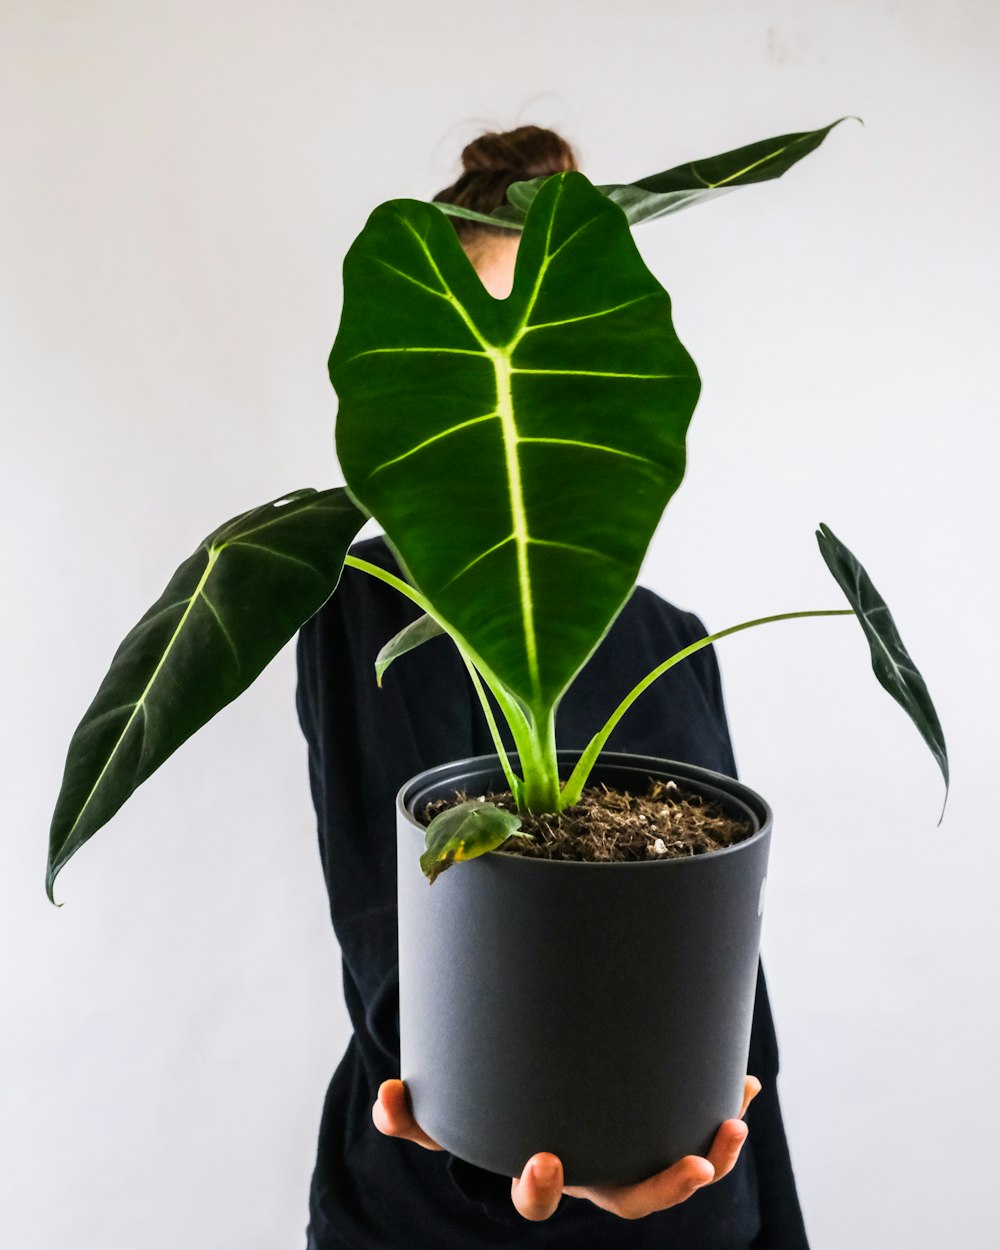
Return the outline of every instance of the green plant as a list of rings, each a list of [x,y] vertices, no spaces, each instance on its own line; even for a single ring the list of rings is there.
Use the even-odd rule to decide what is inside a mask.
[[[296,492],[240,515],[209,535],[125,639],[71,743],[51,829],[47,891],[64,864],[180,744],[251,683],[295,631],[333,593],[345,562],[392,585],[421,608],[424,615],[385,646],[376,661],[377,680],[398,656],[444,631],[459,648],[479,695],[508,781],[522,811],[555,812],[575,802],[611,729],[648,684],[684,657],[731,633],[790,617],[857,614],[868,638],[877,679],[912,717],[948,780],[944,738],[925,685],[903,647],[888,611],[861,565],[825,525],[817,533],[821,550],[850,607],[781,614],[720,630],[670,657],[624,697],[564,783],[556,768],[554,718],[557,705],[629,596],[654,529],[685,472],[685,435],[701,386],[694,363],[673,330],[669,297],[641,260],[629,227],[747,183],[778,177],[826,138],[828,127],[768,141],[625,185],[596,188],[579,172],[514,185],[493,220],[522,232],[511,296],[499,301],[485,291],[444,214],[471,215],[453,207],[399,199],[377,207],[344,261],[344,312],[330,359],[330,376],[338,393],[337,448],[347,488]],[[423,866],[431,879],[451,862],[498,846],[513,831],[509,814],[475,802],[431,826]],[[349,545],[369,514],[382,524],[407,581],[348,554]],[[484,686],[492,692],[518,751],[518,773],[506,756]]]

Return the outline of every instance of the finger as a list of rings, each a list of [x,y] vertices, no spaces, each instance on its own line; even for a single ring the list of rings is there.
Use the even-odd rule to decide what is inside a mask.
[[[749,1130],[743,1119],[730,1119],[723,1123],[717,1133],[707,1157],[714,1170],[714,1180],[718,1180],[729,1173],[735,1165]]]
[[[553,1154],[543,1152],[533,1156],[523,1169],[521,1177],[513,1179],[511,1191],[513,1204],[520,1214],[528,1220],[537,1221],[548,1219],[558,1207],[563,1190],[563,1169],[560,1159]]]
[[[614,1187],[565,1187],[564,1192],[570,1196],[586,1198],[606,1211],[626,1219],[637,1219],[683,1202],[701,1187],[714,1179],[714,1167],[708,1159],[698,1156],[688,1155],[666,1170],[633,1185]]]
[[[745,1115],[750,1103],[761,1092],[762,1084],[759,1079],[753,1076],[747,1075],[745,1081],[743,1103],[739,1115],[740,1120]]]
[[[372,1119],[377,1129],[386,1135],[411,1141],[427,1149],[436,1151],[443,1149],[419,1127],[412,1114],[403,1081],[391,1078],[380,1085],[376,1101],[372,1109]]]

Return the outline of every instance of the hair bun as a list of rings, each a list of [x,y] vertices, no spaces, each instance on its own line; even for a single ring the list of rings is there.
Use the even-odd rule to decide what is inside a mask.
[[[507,174],[520,181],[576,168],[575,155],[567,142],[554,132],[529,124],[504,133],[488,132],[478,137],[466,146],[462,153],[462,166],[466,173]]]
[[[463,172],[456,182],[435,195],[434,200],[488,215],[506,203],[506,192],[511,183],[578,169],[577,159],[571,144],[553,131],[530,125],[502,133],[487,132],[469,143],[462,152]],[[508,228],[454,216],[451,221],[463,245],[490,236],[512,237]]]

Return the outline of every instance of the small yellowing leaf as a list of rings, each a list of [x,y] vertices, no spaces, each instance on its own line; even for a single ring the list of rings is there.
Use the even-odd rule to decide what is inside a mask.
[[[419,865],[431,884],[453,862],[471,859],[497,848],[520,829],[520,819],[516,814],[479,799],[471,799],[449,808],[437,815],[427,827],[424,852]]]

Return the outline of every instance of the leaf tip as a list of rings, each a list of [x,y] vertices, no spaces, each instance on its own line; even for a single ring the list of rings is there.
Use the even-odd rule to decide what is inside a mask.
[[[946,749],[942,734],[941,751],[941,755],[938,760],[939,765],[945,785],[945,791],[940,815],[937,824],[939,829],[943,821],[950,792],[950,769]]]
[[[54,895],[54,885],[56,877],[59,871],[59,866],[54,867],[50,866],[46,873],[45,890],[48,901],[56,907],[61,908],[64,904],[55,900]]]
[[[851,114],[852,115],[844,115],[838,118],[826,128],[827,132],[828,133],[841,124],[849,120],[853,120],[864,126],[864,121],[860,116]]]
[[[444,871],[451,866],[453,861],[449,858],[435,858],[431,859],[426,864],[424,861],[426,857],[421,857],[421,870],[427,878],[429,885],[433,885],[438,876]]]

